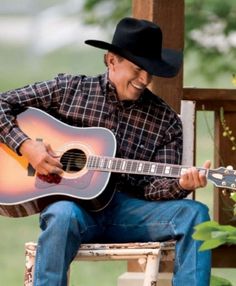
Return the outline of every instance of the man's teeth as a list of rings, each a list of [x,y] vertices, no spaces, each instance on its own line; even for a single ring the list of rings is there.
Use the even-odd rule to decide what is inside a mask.
[[[133,86],[138,89],[142,90],[143,88],[143,87],[138,85],[134,83],[132,83]]]

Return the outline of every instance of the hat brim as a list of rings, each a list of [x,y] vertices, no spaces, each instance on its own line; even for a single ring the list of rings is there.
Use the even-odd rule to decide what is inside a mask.
[[[102,49],[108,50],[117,54],[127,59],[148,72],[149,74],[161,77],[173,77],[177,75],[182,65],[183,57],[183,53],[175,50],[163,48],[162,50],[162,54],[161,58],[151,58],[139,56],[135,55],[124,49],[118,47],[114,45],[103,41],[97,40],[86,40],[85,43],[91,46]]]

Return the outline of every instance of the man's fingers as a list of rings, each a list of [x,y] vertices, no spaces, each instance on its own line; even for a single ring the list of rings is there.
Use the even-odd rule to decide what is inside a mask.
[[[206,160],[203,165],[203,167],[209,169],[211,165],[211,161],[210,160]]]

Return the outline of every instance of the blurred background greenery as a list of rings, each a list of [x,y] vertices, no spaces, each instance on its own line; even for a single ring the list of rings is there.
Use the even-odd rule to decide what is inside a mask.
[[[53,78],[58,72],[92,74],[96,74],[104,70],[103,57],[103,51],[84,45],[83,41],[90,38],[108,40],[118,19],[131,13],[131,0],[114,1],[100,0],[20,0],[0,0],[0,92],[19,87],[33,82]],[[235,71],[236,24],[235,19],[236,10],[234,0],[208,0],[204,1],[194,0],[185,0],[186,16],[184,76],[184,86],[220,88],[233,88],[231,81],[232,75]],[[24,242],[29,241],[36,241],[39,233],[38,222],[38,215],[30,217],[17,219],[0,217],[1,238],[0,243],[0,285],[18,286],[23,284],[24,262]],[[82,262],[72,265],[71,285],[116,285],[116,279],[118,275],[125,271],[125,262],[98,262],[94,263]],[[213,161],[213,143],[211,135],[214,129],[213,112],[197,112],[197,156],[196,165],[200,166],[208,158]],[[209,184],[206,188],[197,192],[196,199],[207,204],[212,216],[213,200],[213,187]],[[214,274],[227,278],[236,286],[236,278],[235,269],[213,269]]]

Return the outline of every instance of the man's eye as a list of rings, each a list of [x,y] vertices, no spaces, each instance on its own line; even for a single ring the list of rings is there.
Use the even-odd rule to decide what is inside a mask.
[[[139,72],[142,70],[140,67],[135,67],[135,69],[138,73]]]

